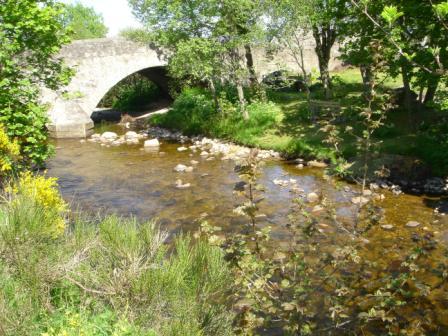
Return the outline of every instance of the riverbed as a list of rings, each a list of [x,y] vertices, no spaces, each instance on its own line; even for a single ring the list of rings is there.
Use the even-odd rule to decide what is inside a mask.
[[[233,209],[244,201],[234,191],[235,184],[241,180],[234,170],[235,162],[231,160],[222,160],[222,156],[202,157],[198,151],[177,151],[182,144],[162,140],[160,148],[144,151],[141,143],[135,145],[107,146],[73,139],[55,141],[56,155],[48,164],[48,175],[58,178],[62,194],[72,207],[93,214],[117,214],[121,216],[134,216],[143,221],[155,219],[163,229],[173,232],[190,232],[198,229],[199,219],[204,220],[227,231],[237,231],[248,221],[234,213]],[[294,199],[314,192],[329,200],[341,219],[348,222],[354,218],[357,207],[350,201],[360,192],[358,187],[343,182],[329,183],[322,169],[306,167],[300,170],[295,164],[277,160],[266,160],[258,182],[264,187],[264,200],[260,205],[260,225],[271,225],[279,238],[283,237],[284,229]],[[383,209],[384,216],[380,224],[392,226],[395,235],[404,230],[409,231],[406,225],[410,220],[421,223],[419,229],[435,231],[443,240],[446,236],[447,218],[434,210],[442,204],[439,199],[405,194],[395,195],[389,191],[379,189],[376,193],[384,196],[384,200],[375,203]],[[177,172],[173,169],[179,164],[190,165],[192,160],[197,162],[192,172]],[[180,189],[175,186],[178,178],[185,184],[190,184],[190,188]],[[116,126],[110,127],[118,133],[127,131]],[[379,233],[386,230],[378,228]],[[390,236],[390,231],[383,234]]]

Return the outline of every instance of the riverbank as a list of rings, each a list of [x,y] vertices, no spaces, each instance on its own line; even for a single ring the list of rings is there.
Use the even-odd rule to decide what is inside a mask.
[[[330,135],[322,130],[323,124],[311,122],[304,95],[299,93],[285,92],[268,92],[269,103],[256,101],[246,106],[251,117],[247,122],[243,120],[238,110],[229,101],[223,100],[221,113],[215,112],[212,99],[204,90],[188,89],[178,97],[167,114],[153,117],[148,121],[151,125],[178,131],[187,136],[201,135],[225,140],[246,146],[279,152],[284,159],[289,160],[301,159],[307,161],[320,161],[329,164],[334,173],[340,173],[349,179],[357,176],[359,169],[356,146],[356,139],[344,131],[348,126],[361,133],[360,121],[353,117],[355,106],[362,104],[359,86],[354,79],[344,79],[336,93],[336,97],[344,97],[339,99],[344,115],[348,116],[345,122],[336,125],[340,139],[339,152],[326,143]],[[369,158],[369,179],[371,183],[384,184],[395,190],[399,189],[412,194],[425,194],[435,196],[442,196],[448,194],[446,178],[448,169],[445,147],[425,131],[411,131],[410,123],[399,120],[405,118],[401,112],[394,112],[384,127],[375,133],[374,143],[379,143],[379,152]],[[341,155],[352,166],[341,173],[338,159]],[[381,170],[388,173],[379,179],[376,173]],[[384,90],[393,89],[398,83],[390,83]],[[428,112],[425,121],[435,117]],[[350,73],[343,78],[352,78]]]

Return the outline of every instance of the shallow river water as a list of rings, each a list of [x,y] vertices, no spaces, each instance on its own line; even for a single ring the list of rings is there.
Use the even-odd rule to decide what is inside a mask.
[[[125,145],[107,148],[96,143],[82,143],[78,140],[59,140],[55,142],[56,155],[49,163],[48,175],[58,178],[63,197],[74,207],[92,213],[115,213],[122,216],[135,216],[141,220],[157,219],[162,227],[172,232],[195,230],[198,226],[197,219],[206,217],[210,224],[222,227],[226,230],[238,230],[245,219],[233,214],[233,209],[242,202],[241,198],[233,193],[234,185],[240,180],[234,171],[235,162],[231,161],[224,161],[219,157],[212,161],[208,161],[192,151],[178,152],[179,144],[163,142],[159,150],[151,151],[142,150],[142,145]],[[347,184],[341,183],[337,186],[329,183],[324,179],[322,170],[317,168],[296,169],[295,165],[279,161],[269,161],[264,165],[259,182],[265,187],[265,201],[261,203],[261,213],[266,215],[262,221],[271,226],[281,236],[293,199],[298,196],[290,192],[291,186],[283,187],[275,184],[273,180],[297,180],[297,186],[303,190],[302,195],[312,192],[325,195],[336,207],[338,215],[344,220],[351,221],[356,207],[350,201],[355,194],[357,188],[351,185],[347,190]],[[407,221],[418,221],[424,227],[433,228],[444,237],[447,221],[444,216],[435,216],[434,209],[439,203],[437,199],[402,194],[397,196],[385,191],[381,191],[386,197],[379,205],[384,208],[384,218],[381,224],[392,224],[395,228],[394,232],[404,230]],[[192,173],[177,173],[173,168],[178,164],[190,165],[191,160],[200,161]],[[185,183],[190,183],[191,187],[187,189],[179,189],[175,187],[175,181],[180,178]]]

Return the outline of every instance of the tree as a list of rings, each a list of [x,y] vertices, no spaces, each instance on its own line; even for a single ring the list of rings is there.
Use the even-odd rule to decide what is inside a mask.
[[[311,83],[311,75],[306,66],[304,56],[306,44],[309,41],[312,27],[307,14],[311,12],[310,8],[314,5],[314,0],[304,0],[300,1],[294,0],[287,0],[279,1],[273,0],[267,2],[266,12],[267,12],[269,19],[267,27],[268,31],[267,35],[269,41],[275,52],[280,49],[287,51],[292,57],[300,70],[307,95],[308,100],[310,100],[310,92],[309,88]]]
[[[253,18],[260,13],[257,9],[255,0],[212,0],[208,1],[194,0],[181,1],[169,0],[128,0],[135,15],[143,24],[147,33],[130,34],[135,37],[149,36],[151,41],[163,49],[168,58],[171,74],[175,76],[186,76],[185,70],[189,70],[191,76],[200,81],[207,82],[217,102],[214,82],[221,78],[229,80],[236,86],[243,116],[248,118],[245,108],[245,100],[243,86],[246,80],[255,84],[256,79],[251,48],[251,44],[255,37],[258,26]],[[241,50],[245,51],[244,55]]]
[[[102,38],[106,36],[108,29],[105,25],[102,15],[98,13],[91,7],[83,6],[80,2],[66,6],[66,13],[64,17],[65,24],[68,29],[71,30],[71,37],[75,40]]]
[[[4,125],[8,137],[20,146],[20,166],[27,167],[42,165],[51,152],[51,148],[47,141],[47,132],[46,127],[47,119],[45,106],[39,104],[39,88],[44,85],[55,90],[60,84],[68,82],[70,72],[63,64],[62,60],[54,57],[62,45],[69,42],[62,20],[64,9],[63,5],[52,0],[1,0],[0,11],[0,122]]]
[[[447,76],[446,71],[448,64],[448,25],[447,21],[448,13],[448,2],[439,0],[417,1],[413,0],[375,1],[363,1],[351,0],[344,6],[349,9],[345,23],[345,32],[350,38],[346,40],[345,57],[351,62],[358,65],[363,63],[366,68],[370,63],[369,54],[364,52],[365,46],[375,40],[382,44],[386,58],[388,74],[394,76],[401,74],[404,86],[405,108],[410,111],[416,108],[412,102],[411,87],[417,88],[419,92],[418,99],[420,103],[430,103],[434,98],[439,82]]]

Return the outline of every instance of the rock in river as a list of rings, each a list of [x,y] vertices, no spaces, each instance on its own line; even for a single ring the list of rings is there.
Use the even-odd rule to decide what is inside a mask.
[[[112,132],[104,132],[101,136],[101,138],[108,141],[112,141],[118,138],[118,135],[116,133]]]
[[[309,161],[307,164],[308,166],[318,168],[327,168],[328,166],[325,162],[313,161]]]
[[[158,139],[149,139],[151,140],[146,140],[144,143],[144,147],[159,147],[160,145],[160,141],[159,143]]]
[[[174,169],[174,171],[179,172],[184,172],[186,171],[188,167],[187,166],[182,164],[178,164]]]
[[[319,200],[319,196],[316,193],[312,192],[308,194],[307,197],[308,202],[313,203],[317,202]]]
[[[134,140],[139,138],[139,136],[136,132],[132,131],[128,131],[127,133],[126,131],[125,138],[127,140]]]
[[[365,197],[361,196],[357,197],[353,197],[351,200],[352,203],[358,205],[364,205],[368,203],[369,201],[369,199]]]
[[[411,228],[415,228],[421,225],[419,222],[415,221],[409,221],[406,225],[406,227]]]

